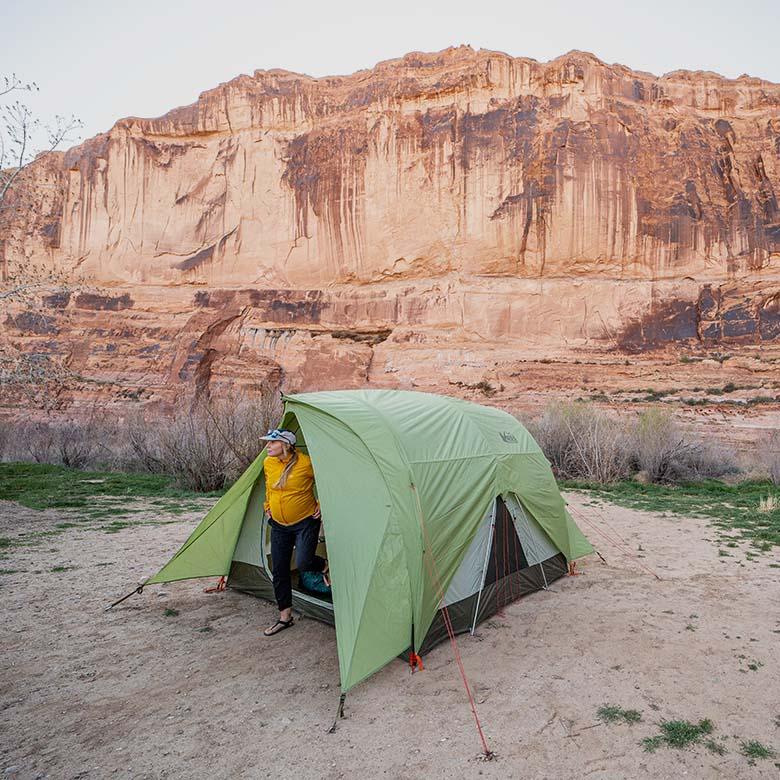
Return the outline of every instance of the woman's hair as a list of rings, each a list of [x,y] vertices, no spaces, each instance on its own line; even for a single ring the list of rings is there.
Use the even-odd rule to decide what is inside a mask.
[[[297,462],[299,458],[297,450],[291,445],[284,441],[280,441],[283,449],[283,456],[286,457],[290,456],[289,460],[286,464],[277,482],[272,486],[276,489],[284,488],[287,482],[289,475]]]

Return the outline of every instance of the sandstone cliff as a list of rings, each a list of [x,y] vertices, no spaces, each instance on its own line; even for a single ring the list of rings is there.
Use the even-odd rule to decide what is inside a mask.
[[[204,391],[216,383],[252,385],[268,375],[284,376],[287,390],[369,384],[467,389],[489,379],[511,391],[531,385],[524,361],[600,361],[666,347],[706,350],[758,348],[774,355],[780,333],[780,85],[745,76],[731,81],[712,73],[679,71],[658,78],[575,51],[548,63],[462,47],[433,54],[412,54],[345,77],[313,78],[281,71],[257,71],[202,94],[198,102],[155,119],[122,119],[109,132],[48,160],[15,196],[19,207],[2,225],[6,267],[43,265],[90,282],[45,298],[35,316],[20,306],[4,319],[5,336],[23,349],[63,354],[70,368],[114,397],[167,398],[184,384]]]

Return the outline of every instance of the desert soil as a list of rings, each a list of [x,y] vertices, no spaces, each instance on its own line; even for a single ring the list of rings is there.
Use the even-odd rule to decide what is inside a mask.
[[[2,550],[0,586],[4,616],[0,628],[0,777],[15,778],[456,778],[777,778],[780,771],[780,570],[777,555],[765,554],[750,562],[741,548],[731,548],[732,557],[720,557],[714,529],[705,520],[632,511],[569,494],[582,526],[607,563],[592,555],[578,564],[583,576],[561,578],[547,590],[523,598],[458,643],[495,761],[479,761],[480,744],[450,645],[441,645],[425,657],[425,671],[413,673],[398,659],[347,694],[346,716],[333,735],[324,733],[333,720],[339,689],[334,628],[306,618],[271,640],[260,632],[275,616],[273,605],[236,592],[205,594],[203,580],[151,587],[108,613],[104,607],[162,565],[187,536],[199,517],[193,512],[165,525],[135,525],[111,534],[97,528],[67,528],[54,535],[28,536],[69,518],[61,512],[38,512],[7,503],[0,506],[0,535],[34,541]],[[703,747],[644,752],[640,740],[657,733],[660,720],[713,721],[713,738],[729,751],[721,757]],[[631,726],[601,723],[596,712],[605,703],[642,711],[642,722]],[[756,740],[777,750],[778,757],[751,762],[739,752],[742,740]],[[133,518],[155,520],[153,507]],[[659,582],[640,563],[660,575]]]

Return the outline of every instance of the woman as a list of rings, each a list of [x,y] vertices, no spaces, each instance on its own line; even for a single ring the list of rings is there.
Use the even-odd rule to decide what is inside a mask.
[[[296,548],[296,566],[300,572],[324,572],[327,567],[326,560],[316,555],[320,524],[320,509],[313,492],[314,476],[310,458],[296,450],[296,435],[290,431],[277,429],[260,438],[267,443],[267,456],[263,463],[266,494],[264,508],[270,519],[274,593],[280,613],[278,621],[263,632],[267,636],[272,636],[293,625],[292,608],[292,586],[290,569],[293,549]]]

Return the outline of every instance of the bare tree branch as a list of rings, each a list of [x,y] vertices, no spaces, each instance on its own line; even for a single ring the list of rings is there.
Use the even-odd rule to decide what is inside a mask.
[[[47,317],[39,313],[43,292],[68,292],[74,281],[49,263],[31,261],[24,249],[25,238],[47,214],[45,202],[33,190],[19,185],[30,180],[28,174],[69,138],[83,124],[75,117],[55,116],[52,124],[44,124],[16,93],[38,92],[37,83],[23,81],[15,74],[0,77],[0,235],[0,311],[5,323],[25,322],[28,331],[48,327]],[[24,343],[25,332],[20,338],[11,338],[6,332],[0,332],[0,388],[8,399],[15,396],[44,408],[56,405],[66,389],[75,383],[76,378],[62,358],[52,354],[30,352],[36,345]]]

